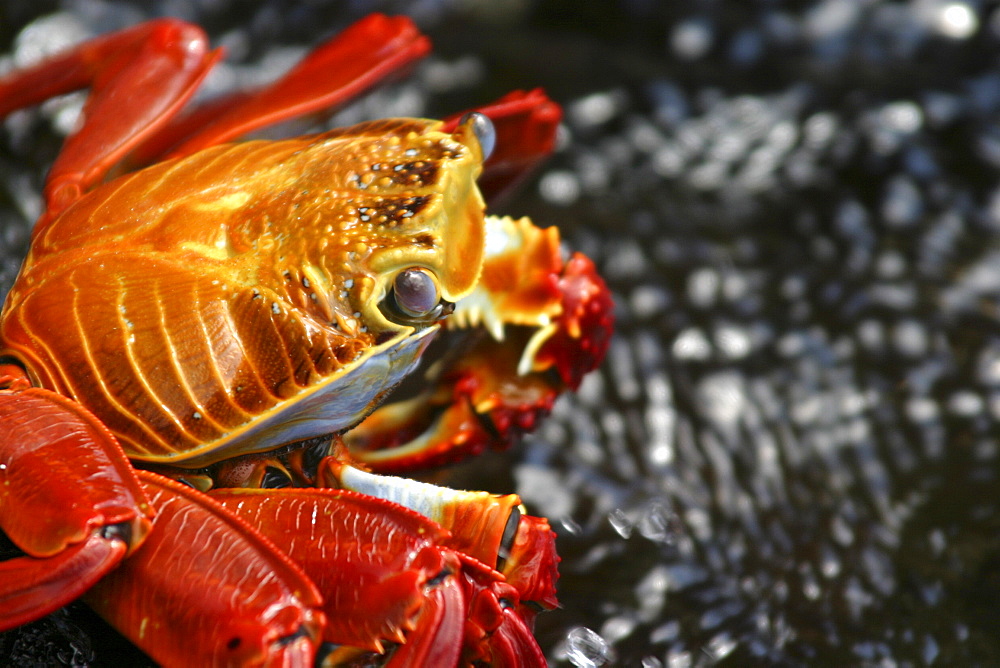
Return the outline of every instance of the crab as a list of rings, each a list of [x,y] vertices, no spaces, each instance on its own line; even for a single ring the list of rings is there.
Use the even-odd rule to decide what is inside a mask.
[[[547,413],[558,394],[575,388],[605,355],[612,327],[610,294],[586,256],[563,257],[556,229],[484,214],[485,203],[513,186],[550,151],[561,112],[541,91],[516,92],[484,107],[443,120],[383,119],[300,138],[233,142],[262,126],[334,108],[409,66],[429,50],[429,42],[407,18],[372,15],[326,42],[274,84],[184,109],[222,51],[209,49],[200,27],[165,18],[101,37],[0,79],[0,117],[70,90],[90,88],[79,129],[67,139],[44,184],[45,210],[33,229],[31,248],[0,315],[0,529],[23,554],[0,563],[0,631],[26,624],[80,597],[152,658],[164,665],[546,665],[532,632],[536,612],[557,606],[555,536],[545,519],[525,514],[517,496],[448,489],[404,476],[510,443]],[[444,348],[404,399],[384,401],[434,348]]]

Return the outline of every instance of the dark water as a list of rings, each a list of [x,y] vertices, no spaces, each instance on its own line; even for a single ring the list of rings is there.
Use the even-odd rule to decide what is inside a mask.
[[[538,636],[555,664],[644,666],[741,665],[965,665],[999,663],[1000,538],[997,422],[1000,417],[1000,196],[995,177],[1000,160],[1000,14],[991,3],[926,1],[558,2],[452,2],[308,3],[287,11],[282,3],[176,1],[158,7],[204,24],[240,60],[285,68],[278,47],[303,48],[373,7],[411,13],[435,39],[438,55],[410,80],[344,114],[344,123],[374,113],[438,115],[498,96],[509,88],[543,86],[568,109],[562,148],[532,184],[502,211],[560,225],[568,246],[591,254],[614,290],[620,326],[606,365],[522,447],[467,463],[453,473],[454,484],[518,493],[560,531],[562,609],[539,618]],[[0,163],[5,200],[0,215],[0,287],[9,285],[25,246],[26,222],[36,210],[38,178],[59,144],[48,123],[33,117],[8,121]],[[77,660],[109,663],[117,650],[86,612],[77,608],[0,639],[0,657]],[[151,16],[127,3],[90,3],[32,26],[45,42],[66,31],[98,31]],[[4,47],[46,7],[9,3],[0,24]],[[259,65],[229,67],[219,84],[258,77]]]

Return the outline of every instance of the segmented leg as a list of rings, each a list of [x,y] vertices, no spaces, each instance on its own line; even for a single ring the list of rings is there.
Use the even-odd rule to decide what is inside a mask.
[[[312,666],[324,619],[319,592],[301,569],[264,537],[200,492],[156,474],[142,471],[137,473],[158,512],[150,536],[133,555],[88,591],[83,599],[116,628],[158,662],[167,665],[258,666],[267,665]]]
[[[125,554],[140,544],[148,532],[153,511],[117,441],[89,412],[68,399],[40,388],[20,391],[0,391],[0,528],[25,555],[0,563],[0,631],[32,621],[74,600],[121,561]]]
[[[35,234],[90,187],[102,180],[110,168],[119,161],[139,142],[155,133],[191,96],[222,53],[208,50],[206,37],[200,28],[177,20],[160,19],[86,42],[69,51],[0,79],[0,118],[14,110],[39,103],[55,95],[89,87],[91,91],[83,111],[87,120],[67,141],[48,176],[45,192],[47,207],[46,215],[36,224]]]
[[[277,81],[256,91],[244,91],[209,103],[181,117],[162,131],[154,143],[142,148],[149,160],[165,155],[170,158],[189,155],[208,147],[241,137],[257,129],[314,112],[329,112],[384,82],[427,54],[431,45],[409,18],[373,14],[360,20],[308,54],[301,62]]]
[[[212,490],[211,497],[268,536],[308,572],[324,595],[324,610],[329,620],[323,638],[333,646],[346,646],[376,653],[390,652],[388,666],[449,666],[486,660],[490,665],[545,666],[545,660],[531,633],[530,622],[519,617],[520,593],[499,573],[460,549],[460,544],[484,546],[477,533],[496,533],[497,543],[504,526],[484,522],[461,525],[474,516],[485,521],[492,513],[476,513],[465,496],[460,502],[446,497],[471,495],[397,479],[383,483],[405,487],[416,505],[440,517],[451,515],[454,525],[449,531],[425,515],[371,494],[387,492],[365,484],[365,494],[342,489]],[[485,493],[474,495],[487,504]]]

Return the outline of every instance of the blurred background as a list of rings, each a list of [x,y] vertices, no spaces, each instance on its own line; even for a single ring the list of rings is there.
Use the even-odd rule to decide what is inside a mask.
[[[606,363],[519,448],[473,460],[449,473],[450,484],[521,494],[534,514],[548,516],[559,534],[561,610],[540,616],[536,634],[555,666],[856,665],[964,665],[1000,663],[1000,484],[997,479],[1000,406],[1000,194],[995,179],[1000,160],[1000,14],[995,3],[975,0],[720,0],[660,1],[427,0],[371,2],[176,0],[157,2],[10,2],[0,5],[0,70],[54,47],[164,14],[199,22],[230,56],[207,83],[213,93],[275,77],[313,45],[370,11],[410,14],[432,37],[437,51],[406,81],[378,92],[337,115],[333,125],[384,115],[439,116],[492,99],[513,88],[542,87],[567,110],[557,155],[500,211],[560,227],[567,247],[590,254],[613,289],[619,325]],[[8,118],[0,134],[0,295],[10,287],[38,212],[40,181],[82,99],[72,96]],[[0,637],[0,664],[134,665],[143,661],[79,604]]]

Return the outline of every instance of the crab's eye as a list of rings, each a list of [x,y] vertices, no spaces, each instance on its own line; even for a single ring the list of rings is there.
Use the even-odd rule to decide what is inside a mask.
[[[492,154],[495,148],[497,141],[496,131],[493,123],[488,117],[479,112],[469,112],[460,118],[460,124],[471,123],[473,132],[477,138],[483,155],[483,161],[487,160]]]
[[[451,303],[444,302],[441,298],[436,279],[429,271],[418,267],[412,267],[399,272],[394,278],[391,292],[386,301],[390,313],[398,320],[405,322],[429,322],[445,315],[451,311],[446,308]]]
[[[427,271],[419,268],[409,268],[396,275],[393,284],[393,291],[396,304],[403,314],[413,317],[422,317],[428,314],[438,305],[439,297],[437,286],[435,281]]]

